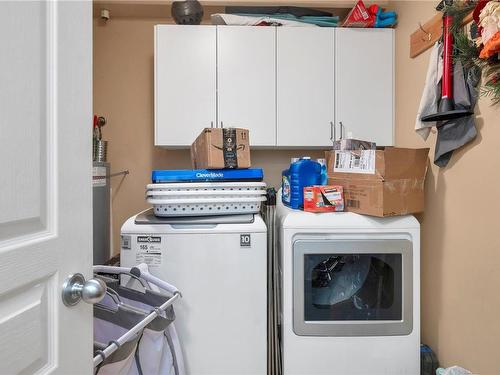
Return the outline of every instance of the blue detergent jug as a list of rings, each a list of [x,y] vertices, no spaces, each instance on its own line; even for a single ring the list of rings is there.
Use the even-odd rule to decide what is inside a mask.
[[[321,159],[317,159],[317,162],[320,163],[321,167],[321,185],[327,185],[328,177],[327,172],[326,159],[322,158]]]
[[[287,205],[289,206],[290,204],[291,197],[290,176],[290,168],[282,171],[282,202]],[[300,160],[300,158],[294,157],[292,157],[291,160],[290,166],[294,163]]]
[[[282,202],[286,205],[294,209],[299,209],[303,207],[303,190],[305,186],[322,185],[322,165],[316,161],[311,160],[310,157],[304,157],[299,160],[293,161],[288,169],[283,171],[282,176]]]

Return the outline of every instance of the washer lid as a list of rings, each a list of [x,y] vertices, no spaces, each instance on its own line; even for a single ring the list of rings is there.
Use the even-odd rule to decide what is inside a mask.
[[[254,222],[254,214],[229,215],[209,216],[194,216],[172,217],[159,217],[155,216],[152,208],[137,215],[135,219],[135,224],[139,225],[164,224],[179,224],[192,225],[201,224],[199,225],[208,224],[248,224]]]

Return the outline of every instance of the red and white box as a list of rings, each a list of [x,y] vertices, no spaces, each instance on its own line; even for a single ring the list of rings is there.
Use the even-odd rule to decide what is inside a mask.
[[[362,0],[359,0],[351,10],[348,14],[342,25],[344,27],[364,28],[373,27],[374,22],[374,18],[369,12]]]
[[[311,212],[337,212],[344,211],[344,195],[342,186],[332,185],[318,186],[304,187],[304,211]]]

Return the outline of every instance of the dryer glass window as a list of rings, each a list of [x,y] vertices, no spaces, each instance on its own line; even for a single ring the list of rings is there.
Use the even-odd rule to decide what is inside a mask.
[[[351,253],[313,254],[304,254],[304,321],[378,321],[402,320],[402,255],[397,253]]]
[[[406,335],[411,333],[413,328],[413,253],[411,241],[404,239],[317,239],[297,239],[293,246],[293,330],[298,335],[311,336],[367,336]]]

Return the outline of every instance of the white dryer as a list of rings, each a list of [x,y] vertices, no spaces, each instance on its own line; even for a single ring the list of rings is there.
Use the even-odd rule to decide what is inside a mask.
[[[277,221],[279,236],[279,258],[282,277],[282,309],[281,330],[283,362],[283,375],[319,375],[419,375],[420,370],[420,225],[414,217],[377,218],[350,213],[336,213],[314,214],[289,209],[277,202]]]
[[[259,214],[209,217],[158,218],[149,210],[128,219],[122,227],[121,264],[127,268],[143,262],[147,263],[152,274],[176,286],[182,292],[182,298],[175,306],[177,331],[181,342],[187,374],[196,375],[206,375],[265,374],[267,366],[267,228]]]

